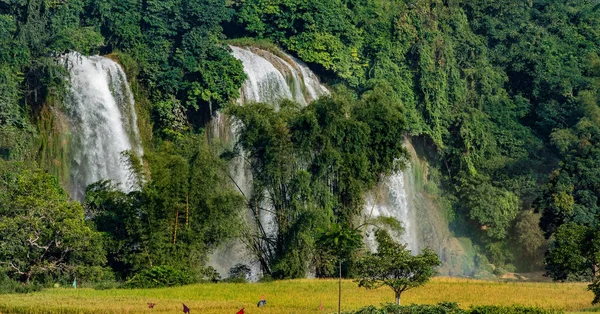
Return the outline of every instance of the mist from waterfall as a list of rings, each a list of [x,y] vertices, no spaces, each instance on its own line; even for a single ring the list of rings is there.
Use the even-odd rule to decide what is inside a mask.
[[[71,143],[70,187],[69,191],[72,198],[80,201],[84,199],[86,187],[90,184],[102,180],[112,180],[119,185],[124,192],[130,192],[135,186],[137,181],[129,174],[127,164],[122,156],[122,152],[130,150],[139,156],[143,154],[140,137],[137,126],[137,118],[134,105],[134,99],[125,74],[119,64],[108,58],[97,56],[87,57],[77,53],[71,53],[61,57],[61,62],[69,72],[69,86],[68,97],[64,108],[68,117]]]

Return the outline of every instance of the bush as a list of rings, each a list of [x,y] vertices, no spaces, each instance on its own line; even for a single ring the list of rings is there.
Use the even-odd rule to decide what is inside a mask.
[[[435,305],[421,305],[413,304],[405,306],[390,303],[385,305],[380,309],[373,306],[365,307],[353,313],[358,314],[466,314],[467,312],[459,308],[457,303],[449,302],[442,302]]]
[[[127,281],[124,286],[126,288],[157,288],[164,287],[179,286],[193,283],[197,281],[194,275],[168,266],[157,266],[150,269],[140,272]]]
[[[247,265],[241,264],[236,264],[236,265],[230,268],[228,278],[224,281],[229,282],[240,283],[244,283],[248,282],[248,280],[251,274],[251,270]]]
[[[207,281],[209,282],[216,283],[220,281],[221,277],[219,273],[211,266],[206,266],[201,272],[201,276],[203,281]]]
[[[507,307],[505,306],[476,306],[478,307],[473,307],[469,310],[469,314],[556,314],[563,313],[563,311],[550,309],[544,309],[536,307],[512,306]]]
[[[108,281],[104,281],[96,283],[95,283],[92,285],[93,289],[98,290],[104,290],[117,289],[121,287],[122,285],[120,282],[112,280],[106,280]]]
[[[10,278],[5,274],[0,274],[0,294],[24,293],[29,293],[39,291],[44,287],[40,284],[34,283],[26,284],[18,282]]]
[[[557,310],[550,310],[534,307],[512,306],[508,307],[496,306],[481,306],[473,307],[468,310],[463,310],[459,308],[457,303],[451,302],[442,302],[435,305],[421,305],[413,304],[406,306],[391,304],[387,304],[380,308],[369,306],[352,313],[357,314],[559,314],[564,312]]]
[[[258,281],[262,283],[264,283],[273,282],[274,280],[272,276],[268,274],[264,274]]]

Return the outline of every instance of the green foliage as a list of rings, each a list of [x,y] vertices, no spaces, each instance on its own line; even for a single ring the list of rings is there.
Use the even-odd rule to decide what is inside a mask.
[[[547,272],[549,276],[556,280],[573,280],[592,279],[597,275],[600,252],[597,242],[600,238],[600,233],[594,229],[577,224],[573,222],[569,222],[560,226],[554,235],[554,238],[550,245],[546,256]]]
[[[318,277],[331,277],[335,276],[334,269],[337,263],[341,267],[342,262],[348,262],[352,257],[353,253],[357,251],[363,244],[363,240],[359,230],[353,229],[346,225],[342,225],[333,223],[326,229],[320,230],[316,237],[317,259],[316,268]]]
[[[405,153],[401,140],[406,133],[424,142],[436,181],[425,180],[426,191],[449,196],[454,224],[469,226],[468,235],[487,253],[485,258],[502,267],[524,257],[530,266],[540,262],[542,243],[535,217],[518,213],[533,208],[541,213],[540,227],[551,243],[546,262],[551,277],[562,280],[594,276],[596,249],[582,244],[595,237],[600,215],[600,130],[600,11],[595,1],[411,1],[173,0],[2,1],[0,5],[0,155],[0,159],[33,162],[36,157],[43,168],[65,159],[67,150],[60,148],[63,138],[46,118],[47,110],[65,91],[64,69],[56,62],[56,56],[75,50],[85,54],[124,52],[117,55],[131,79],[147,91],[156,139],[143,162],[130,162],[136,176],[147,176],[139,191],[126,196],[105,182],[91,187],[87,206],[103,234],[110,264],[122,278],[153,265],[197,265],[219,241],[234,235],[227,219],[243,201],[230,188],[224,164],[205,143],[193,148],[201,140],[188,134],[202,129],[215,111],[237,98],[245,76],[240,62],[231,56],[224,44],[223,24],[231,37],[257,36],[232,42],[272,48],[278,45],[306,62],[330,83],[339,85],[340,95],[320,100],[303,109],[288,103],[280,105],[281,111],[259,104],[230,110],[244,125],[238,146],[247,152],[254,182],[246,203],[256,218],[273,209],[278,234],[245,234],[266,273],[278,278],[301,277],[317,251],[314,235],[331,224],[351,225],[362,208],[364,192],[374,187],[382,176],[402,168]],[[512,254],[511,240],[517,240],[519,252]],[[48,190],[41,179],[32,184]],[[58,177],[69,170],[63,162]],[[584,261],[566,253],[579,252]],[[318,257],[325,260],[333,257],[325,253]]]
[[[413,2],[367,1],[296,2],[284,0],[233,1],[237,23],[247,34],[270,40],[292,52],[335,82],[342,82],[361,94],[384,80],[392,86],[391,97],[403,105],[410,135],[422,137],[431,150],[432,164],[443,173],[440,187],[459,199],[453,210],[459,214],[458,220],[472,220],[480,227],[485,225],[485,233],[473,232],[483,244],[494,242],[503,247],[520,209],[529,209],[534,198],[556,203],[555,214],[542,216],[543,225],[554,231],[561,223],[563,214],[556,211],[569,209],[571,196],[574,200],[575,212],[597,213],[590,193],[569,193],[570,185],[578,191],[578,182],[589,185],[591,181],[572,176],[573,182],[560,182],[559,191],[541,195],[537,187],[561,160],[571,164],[570,169],[579,166],[569,151],[587,147],[580,136],[581,118],[599,117],[598,92],[599,12],[594,2],[529,1],[470,1],[466,2],[422,1]],[[585,198],[590,210],[577,207],[577,197]],[[578,215],[578,219],[589,220],[591,216]],[[599,142],[588,137],[587,143]],[[591,162],[585,167],[594,168]]]
[[[0,161],[0,233],[2,240],[0,255],[0,264],[11,278],[28,283],[33,279],[43,279],[52,276],[69,276],[76,272],[79,267],[101,265],[106,261],[101,245],[100,235],[92,230],[84,220],[84,213],[80,204],[70,200],[55,178],[39,170],[35,171],[12,168],[7,164]]]
[[[262,227],[258,227],[258,234],[252,235],[253,247],[265,273],[272,274],[275,278],[305,277],[307,262],[315,251],[314,235],[321,228],[326,227],[336,219],[339,224],[350,224],[354,215],[360,213],[363,203],[363,193],[374,187],[381,175],[392,172],[405,158],[406,152],[398,138],[402,136],[405,125],[401,107],[389,97],[384,88],[377,88],[356,102],[342,95],[322,98],[303,108],[289,102],[283,102],[277,112],[272,105],[252,104],[231,107],[228,112],[243,123],[240,131],[238,147],[243,149],[249,162],[253,177],[253,194],[246,197],[257,226],[261,226],[260,215],[268,209],[276,217],[277,235],[272,240]]]
[[[386,304],[380,309],[372,306],[361,309],[352,313],[359,314],[429,314],[559,314],[564,312],[558,310],[544,309],[536,307],[512,306],[476,306],[466,310],[460,309],[456,303],[450,302],[442,302],[436,305],[426,305],[412,304],[407,306],[403,306],[392,304]]]
[[[236,264],[234,267],[230,268],[229,272],[228,273],[228,278],[225,280],[228,282],[244,283],[248,281],[248,279],[251,274],[251,270],[247,265],[241,264]]]
[[[360,309],[352,313],[359,314],[414,314],[418,313],[423,314],[466,314],[467,311],[460,309],[457,303],[451,302],[442,302],[436,305],[414,304],[403,306],[390,303],[383,305],[382,308],[377,308],[373,306]]]
[[[520,306],[514,305],[516,306],[476,306],[471,308],[467,312],[474,314],[559,314],[564,312],[560,310],[548,309],[544,309],[536,307],[528,307]]]
[[[188,135],[174,142],[162,142],[154,152],[145,155],[145,162],[149,163],[151,176],[140,182],[145,182],[140,191],[125,194],[109,182],[99,182],[89,186],[86,195],[86,206],[94,215],[93,221],[97,229],[105,234],[104,244],[108,254],[108,263],[121,278],[130,277],[143,270],[158,266],[168,266],[178,269],[184,269],[199,275],[203,272],[203,265],[209,252],[223,241],[237,235],[240,223],[237,213],[242,206],[241,197],[231,189],[224,173],[225,165],[210,148],[202,136]]]
[[[124,287],[129,288],[158,288],[184,285],[193,283],[197,281],[193,275],[181,270],[166,266],[156,266],[135,275],[125,283]]]
[[[439,266],[441,262],[436,254],[427,247],[419,255],[412,255],[410,251],[406,249],[406,245],[402,245],[395,242],[384,229],[376,231],[376,238],[378,245],[378,253],[368,253],[358,261],[357,266],[358,277],[356,280],[360,287],[364,287],[368,289],[376,289],[383,286],[388,286],[394,291],[397,305],[400,304],[401,293],[405,291],[425,284],[435,273],[434,267]]]
[[[547,247],[547,243],[539,226],[540,215],[529,211],[521,213],[517,219],[514,230],[514,237],[520,248],[519,252],[520,256],[518,257],[516,262],[526,264],[526,267],[521,268],[528,268],[531,270],[537,269],[542,266],[539,257],[542,256]]]
[[[151,99],[159,103],[172,102],[174,96],[187,110],[192,110],[197,115],[209,116],[220,107],[238,96],[239,89],[245,78],[240,62],[231,56],[219,42],[222,37],[220,24],[230,19],[232,11],[225,7],[225,0],[195,1],[169,0],[171,1],[148,1],[143,4],[138,1],[91,1],[87,19],[95,25],[100,25],[100,29],[107,39],[106,43],[108,51],[119,49],[133,56],[140,64],[140,78],[148,90],[152,91]],[[162,125],[158,132],[162,132],[171,125]],[[166,113],[163,108],[158,108],[158,112]]]
[[[480,176],[466,176],[467,178],[461,185],[460,195],[463,195],[462,204],[469,209],[469,216],[485,227],[486,232],[489,237],[497,239],[501,239],[505,238],[512,221],[516,218],[520,208],[519,199],[515,194],[504,189],[498,188],[490,184],[489,180]]]

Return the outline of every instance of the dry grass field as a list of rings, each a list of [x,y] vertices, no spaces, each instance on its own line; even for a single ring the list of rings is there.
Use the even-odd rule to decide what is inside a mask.
[[[129,290],[123,289],[103,290],[58,288],[25,295],[0,295],[0,312],[5,314],[12,313],[46,313],[50,314],[87,313],[182,313],[182,302],[191,307],[191,313],[215,314],[235,313],[244,306],[248,314],[261,313],[265,314],[278,313],[334,313],[337,308],[337,280],[302,279],[296,280],[246,284],[203,284],[172,288],[156,289],[139,289]],[[592,293],[586,290],[586,283],[547,283],[482,281],[476,280],[449,278],[435,278],[425,286],[402,294],[402,304],[419,303],[433,304],[442,301],[454,301],[464,308],[474,305],[521,305],[560,309],[575,312],[591,307]],[[393,292],[386,287],[371,291],[360,288],[353,282],[349,280],[343,282],[342,310],[349,311],[368,305],[376,305],[393,301]],[[263,293],[268,303],[266,307],[257,308],[256,304]],[[154,310],[148,309],[146,302],[156,303]],[[323,310],[319,311],[320,301],[323,305]]]

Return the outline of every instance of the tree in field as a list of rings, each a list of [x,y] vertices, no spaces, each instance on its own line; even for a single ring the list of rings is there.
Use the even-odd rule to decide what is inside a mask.
[[[395,293],[395,298],[396,304],[400,304],[401,293],[405,291],[425,284],[435,273],[434,267],[439,266],[441,263],[437,255],[431,249],[425,248],[421,254],[413,256],[410,251],[406,249],[406,245],[395,243],[386,230],[378,230],[376,233],[376,239],[379,245],[377,253],[369,253],[357,262],[358,276],[357,281],[360,287],[364,287],[368,289],[375,289],[384,286],[389,286]]]
[[[100,234],[92,230],[85,221],[83,207],[78,203],[70,200],[55,178],[45,172],[39,171],[5,170],[0,160],[0,266],[14,279],[27,283],[36,278],[41,279],[52,276],[70,275],[82,266],[102,266],[106,260],[101,244]]]
[[[337,224],[332,224],[327,231],[326,229],[320,233],[316,240],[318,249],[324,255],[332,257],[338,261],[339,282],[338,289],[339,293],[338,298],[338,313],[341,313],[341,289],[342,267],[342,262],[349,259],[354,251],[356,251],[362,244],[362,237],[357,229],[353,229],[348,226]]]

